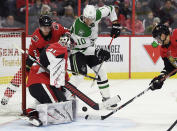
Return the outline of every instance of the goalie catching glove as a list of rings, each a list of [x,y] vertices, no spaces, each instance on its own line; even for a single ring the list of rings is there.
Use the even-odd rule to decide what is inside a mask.
[[[148,85],[152,86],[149,88],[153,91],[157,89],[161,89],[164,83],[165,79],[163,79],[165,76],[165,74],[162,74],[157,77],[155,77],[152,81],[151,79],[151,83]]]
[[[98,58],[99,60],[103,61],[107,61],[110,57],[110,52],[102,49],[101,47],[101,49],[97,49],[95,50],[95,54]]]

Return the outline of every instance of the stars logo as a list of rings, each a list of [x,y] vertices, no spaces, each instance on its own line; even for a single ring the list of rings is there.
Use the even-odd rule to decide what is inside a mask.
[[[79,30],[78,34],[79,36],[83,36],[85,32],[83,30]]]

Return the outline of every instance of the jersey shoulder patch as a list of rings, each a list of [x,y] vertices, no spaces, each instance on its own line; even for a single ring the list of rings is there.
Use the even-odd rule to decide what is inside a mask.
[[[55,30],[59,30],[59,24],[55,23],[53,25],[53,29]]]
[[[38,36],[36,35],[35,34],[32,38],[33,41],[36,42],[39,40]]]

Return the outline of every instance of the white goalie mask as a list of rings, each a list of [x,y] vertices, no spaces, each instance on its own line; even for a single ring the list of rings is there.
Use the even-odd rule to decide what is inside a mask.
[[[83,17],[88,19],[93,22],[91,23],[94,23],[96,20],[96,8],[92,5],[86,5],[86,6],[83,11]]]
[[[70,42],[71,44],[70,37],[68,34],[65,34],[61,36],[59,40],[59,44],[61,44],[61,45],[66,47],[69,48],[70,48]]]

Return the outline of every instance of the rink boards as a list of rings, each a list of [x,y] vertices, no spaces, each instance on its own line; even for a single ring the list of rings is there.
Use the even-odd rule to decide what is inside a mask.
[[[104,63],[104,67],[108,74],[108,78],[111,79],[130,79],[128,78],[137,79],[152,78],[157,75],[158,75],[161,70],[163,69],[163,62],[161,58],[160,57],[160,48],[154,48],[150,45],[153,41],[153,37],[120,37],[113,40],[110,48],[111,56],[110,60]],[[18,44],[19,39],[14,39],[12,43],[4,39],[4,42],[2,38],[0,46],[0,68],[4,70],[0,70],[0,79],[4,79],[10,76],[11,72],[12,72],[17,69],[20,64],[19,63],[20,56],[17,54],[10,58],[8,55],[7,50],[12,47],[13,42],[14,43]],[[96,42],[96,47],[100,48],[104,48],[107,49],[107,45],[109,45],[111,40],[111,37],[99,37]],[[29,47],[31,37],[26,38],[27,48]],[[93,71],[89,70],[90,75],[93,75]],[[8,61],[4,61],[7,60],[8,58]],[[14,52],[15,54],[15,49]]]

